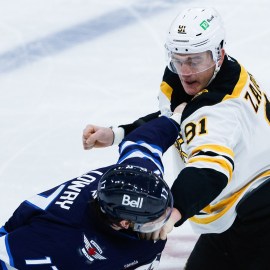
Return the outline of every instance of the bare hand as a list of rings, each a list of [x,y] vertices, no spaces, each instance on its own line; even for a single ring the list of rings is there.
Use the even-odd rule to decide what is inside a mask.
[[[150,233],[140,233],[139,235],[141,239],[152,240],[157,240],[161,239],[162,240],[166,240],[167,238],[167,234],[171,232],[175,226],[173,225],[181,219],[181,215],[179,211],[175,208],[173,208],[173,210],[169,219],[168,220],[160,229]]]
[[[184,102],[182,103],[176,107],[173,113],[182,113],[184,109],[187,104],[188,103]]]
[[[96,148],[106,147],[112,145],[114,138],[114,134],[111,128],[103,127],[92,125],[87,125],[83,131],[82,142],[83,140],[83,146],[86,151],[95,147]]]

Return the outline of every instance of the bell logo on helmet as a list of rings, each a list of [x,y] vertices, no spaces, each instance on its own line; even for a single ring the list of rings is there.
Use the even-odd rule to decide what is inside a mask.
[[[149,222],[153,221],[161,217],[162,221],[164,221],[163,216],[165,210],[169,215],[173,205],[173,198],[169,187],[162,178],[146,168],[142,168],[134,165],[122,165],[110,168],[101,178],[98,185],[97,198],[101,211],[110,218],[124,220],[128,220],[137,224],[137,229],[138,231],[143,224],[148,224],[145,229],[149,230]]]
[[[138,197],[138,199],[136,200],[131,200],[131,197],[128,195],[124,194],[122,201],[122,205],[125,205],[137,208],[142,208],[143,198]]]
[[[186,26],[182,25],[179,25],[178,32],[180,34],[186,34],[185,30]]]

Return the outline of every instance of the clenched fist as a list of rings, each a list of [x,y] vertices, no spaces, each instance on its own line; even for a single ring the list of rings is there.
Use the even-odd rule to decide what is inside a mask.
[[[92,125],[87,125],[83,131],[82,142],[83,140],[83,146],[85,150],[88,150],[94,148],[98,148],[105,147],[109,146],[113,144],[114,136],[114,134],[111,128]]]

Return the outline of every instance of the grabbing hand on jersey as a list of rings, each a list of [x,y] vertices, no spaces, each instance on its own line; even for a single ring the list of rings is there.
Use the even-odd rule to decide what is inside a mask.
[[[181,115],[183,111],[187,104],[188,103],[184,102],[182,103],[175,108],[173,113],[175,114],[176,113],[180,113]]]
[[[173,208],[172,212],[167,222],[159,229],[153,232],[149,233],[141,233],[139,234],[141,239],[152,240],[166,240],[167,238],[167,234],[168,234],[173,230],[175,223],[177,223],[181,218],[181,213],[175,208]]]

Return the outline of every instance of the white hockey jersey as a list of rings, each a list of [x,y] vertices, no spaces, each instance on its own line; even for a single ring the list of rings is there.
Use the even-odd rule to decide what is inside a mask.
[[[253,77],[241,66],[240,76],[238,81],[235,85],[233,90],[230,94],[218,93],[211,93],[206,89],[202,91],[194,98],[182,119],[181,128],[181,132],[182,138],[179,139],[181,146],[181,154],[186,163],[186,167],[201,168],[208,168],[220,172],[226,176],[228,180],[227,185],[219,195],[206,207],[196,215],[190,218],[190,221],[194,230],[199,233],[219,233],[224,231],[230,227],[234,221],[236,216],[236,207],[238,202],[251,191],[261,185],[270,175],[270,161],[269,157],[270,149],[270,104],[266,94],[258,85]]]

